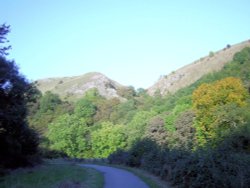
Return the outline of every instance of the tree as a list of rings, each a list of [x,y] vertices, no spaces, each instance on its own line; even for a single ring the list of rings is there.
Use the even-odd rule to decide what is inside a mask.
[[[180,113],[184,112],[185,111],[190,108],[191,108],[191,102],[190,104],[191,98],[190,96],[185,96],[187,97],[183,97],[178,100],[175,106],[172,110],[170,114],[169,113],[165,119],[165,125],[166,129],[170,132],[174,132],[176,130],[175,123],[176,120]]]
[[[195,131],[194,130],[193,126],[193,122],[195,115],[193,111],[191,109],[180,114],[177,118],[175,122],[175,125],[176,131],[172,133],[170,137],[171,137],[169,145],[172,148],[185,150],[189,150],[192,149],[194,138]]]
[[[94,117],[95,122],[103,121],[101,122],[107,121],[111,121],[111,115],[115,110],[116,106],[120,104],[120,100],[117,98],[113,98],[108,100],[107,99],[103,99],[99,101],[98,101],[97,105],[97,109],[96,113]]]
[[[94,124],[93,123],[93,118],[96,113],[96,107],[93,103],[93,102],[88,99],[88,98],[84,98],[80,100],[79,100],[76,105],[74,110],[74,114],[78,117],[80,118],[84,118],[85,119],[87,124],[90,125]]]
[[[79,118],[73,115],[66,114],[61,116],[57,119],[57,120],[49,125],[48,138],[50,142],[50,148],[54,150],[63,152],[67,154],[68,156],[73,157],[80,157],[78,158],[89,157],[86,152],[89,150],[86,137],[88,133],[88,128],[86,122],[83,118]]]
[[[25,161],[26,155],[31,155],[36,153],[37,149],[38,140],[35,133],[29,129],[26,120],[27,111],[26,106],[30,96],[29,94],[30,86],[28,82],[19,74],[18,69],[14,62],[7,61],[4,57],[0,57],[0,135],[0,144],[1,152],[0,157],[2,165],[11,166],[20,166],[29,161]],[[28,153],[24,151],[29,147],[28,151]],[[26,137],[23,136],[26,135]]]
[[[148,121],[149,121],[149,119],[155,115],[155,112],[140,111],[136,113],[130,123],[127,125],[126,130],[128,137],[128,145],[130,146],[138,140],[142,138],[142,137],[145,133]]]
[[[36,154],[37,150],[38,142],[38,138],[35,132],[31,130],[28,126],[26,121],[27,111],[26,105],[32,98],[32,87],[24,77],[20,74],[17,66],[13,61],[9,61],[2,55],[6,55],[6,51],[10,47],[1,47],[0,50],[0,166],[7,167],[16,167],[25,165],[30,164],[28,157]],[[0,28],[0,43],[4,43],[6,39],[5,35],[9,32],[9,26],[3,25]]]
[[[42,113],[51,112],[55,111],[56,107],[62,103],[62,102],[59,97],[59,95],[55,94],[51,93],[53,92],[47,91],[41,98],[39,104],[40,102],[40,112]]]
[[[4,43],[9,42],[6,38],[6,36],[10,31],[10,26],[3,24],[0,26],[0,44]],[[12,47],[10,46],[6,46],[8,47],[4,46],[0,46],[0,56],[8,55],[7,51]]]
[[[130,87],[122,87],[118,88],[117,93],[118,95],[122,97],[127,99],[131,99],[136,96],[136,92],[133,86],[128,86]]]
[[[124,149],[127,145],[126,138],[127,140],[126,134],[125,136],[123,125],[115,125],[109,122],[106,122],[102,123],[101,128],[97,130],[92,132],[91,136],[92,144],[92,148],[94,153],[94,157],[99,158],[106,158],[111,154],[119,149]]]
[[[121,103],[117,105],[116,105],[113,111],[110,116],[111,122],[114,122],[116,124],[126,124],[131,121],[136,111],[136,105],[134,100],[131,99]]]
[[[50,92],[45,92],[45,94],[41,96],[38,96],[35,103],[29,104],[29,112],[28,119],[30,126],[36,130],[40,135],[42,137],[44,136],[48,129],[48,125],[51,123],[60,116],[67,113],[72,113],[73,109],[72,108],[72,104],[69,103],[65,101],[62,101],[57,94],[54,94]]]
[[[227,128],[225,127],[221,129],[222,125],[218,127],[216,122],[221,118],[217,116],[218,110],[220,108],[227,105],[235,105],[235,107],[241,107],[246,105],[247,92],[242,83],[240,79],[232,77],[229,77],[224,79],[217,81],[211,84],[203,84],[196,89],[193,93],[193,106],[196,116],[195,124],[196,134],[196,138],[198,145],[203,146],[208,143],[214,145],[215,145],[218,140],[218,136],[221,136],[218,132],[226,131]]]
[[[160,146],[166,146],[167,140],[167,132],[164,126],[164,121],[161,117],[157,116],[150,119],[150,121],[148,123],[145,134],[145,137],[155,142]]]

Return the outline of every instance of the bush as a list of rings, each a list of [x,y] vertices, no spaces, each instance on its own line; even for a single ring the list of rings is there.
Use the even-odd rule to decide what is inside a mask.
[[[249,156],[241,154],[235,154],[225,153],[225,151],[212,151],[208,152],[200,151],[185,156],[181,159],[174,165],[170,165],[171,171],[171,176],[170,180],[172,181],[174,185],[178,185],[180,187],[247,187],[249,183],[250,179],[250,172],[249,167],[250,163]]]
[[[52,150],[45,148],[44,148],[40,150],[40,153],[41,157],[49,159],[58,158],[64,157],[68,157],[69,156],[62,151]]]
[[[193,111],[191,110],[189,110],[184,112],[178,116],[175,122],[176,131],[172,133],[171,137],[172,141],[172,142],[169,143],[169,147],[172,148],[180,149],[184,150],[188,150],[192,149],[194,142],[194,137],[195,131],[193,127],[193,122],[195,115]]]
[[[157,148],[157,145],[152,141],[148,139],[143,139],[143,140],[136,142],[129,151],[128,153],[128,157],[126,163],[128,166],[135,167],[140,167],[142,163],[143,156],[144,154],[148,154],[155,148]]]
[[[141,167],[146,170],[154,174],[159,176],[161,174],[161,170],[163,163],[163,156],[161,150],[153,143],[152,142],[151,148],[149,152],[143,154],[142,156],[141,163]]]
[[[124,151],[120,149],[117,150],[117,151],[110,155],[109,154],[108,161],[110,164],[126,164],[127,159],[129,155],[128,152]]]
[[[214,52],[212,51],[209,52],[209,57],[213,57],[214,56]]]
[[[228,147],[224,147],[225,143],[222,143],[221,146],[216,149],[207,149],[197,150],[193,152],[188,152],[181,150],[169,150],[160,148],[152,140],[145,139],[138,142],[127,152],[120,150],[109,156],[109,162],[113,164],[125,164],[132,167],[140,167],[160,177],[165,180],[170,182],[177,187],[225,187],[249,187],[250,183],[250,158],[248,153],[240,152],[240,150],[229,150]],[[235,138],[240,138],[235,135],[230,139],[231,141]]]

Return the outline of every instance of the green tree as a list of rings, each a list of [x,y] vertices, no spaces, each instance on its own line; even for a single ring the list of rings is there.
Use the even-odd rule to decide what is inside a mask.
[[[111,122],[113,122],[115,124],[126,124],[131,121],[136,111],[136,107],[135,100],[131,99],[124,102],[123,102],[117,105],[114,109],[110,116]]]
[[[99,158],[105,158],[107,157],[111,154],[119,149],[124,149],[127,145],[126,138],[127,140],[127,138],[124,132],[124,128],[123,125],[115,125],[109,122],[103,122],[100,129],[93,131],[91,135],[92,147],[94,153],[94,157]]]
[[[81,99],[77,102],[75,106],[74,113],[77,117],[82,118],[84,118],[85,119],[87,124],[90,125],[94,124],[93,123],[93,118],[96,113],[96,107],[93,103],[93,102],[88,99],[88,98],[85,98]]]
[[[176,120],[179,115],[183,112],[191,108],[191,96],[185,96],[181,98],[176,102],[176,103],[175,107],[172,109],[171,113],[168,114],[165,119],[165,126],[168,132],[174,132],[176,130],[175,123]]]
[[[28,119],[30,126],[36,130],[42,137],[46,134],[48,127],[48,125],[58,118],[60,116],[67,113],[72,113],[73,109],[72,104],[69,103],[61,100],[57,94],[54,94],[50,92],[46,92],[43,96],[38,96],[35,103],[29,105],[29,114]]]
[[[119,106],[120,102],[118,98],[113,98],[108,100],[106,99],[105,99],[98,101],[97,105],[96,103],[97,108],[96,115],[95,113],[94,120],[96,122],[100,122],[111,121],[111,115],[115,110],[118,104]]]
[[[42,96],[44,97],[41,97],[39,104],[39,109],[41,113],[51,112],[55,111],[56,107],[62,103],[62,101],[60,99],[59,95],[55,94],[51,93],[53,92],[48,91]]]
[[[142,138],[142,137],[145,133],[148,122],[156,113],[154,112],[140,111],[136,113],[130,123],[127,125],[126,130],[128,137],[128,145],[131,146],[135,142],[140,139]]]
[[[49,125],[48,138],[50,142],[50,148],[54,150],[61,151],[67,154],[68,156],[73,157],[77,157],[81,158],[85,157],[89,157],[87,154],[89,149],[88,147],[88,143],[86,138],[88,134],[88,129],[86,121],[82,118],[79,118],[73,115],[66,114],[61,116],[57,119],[57,120]]]

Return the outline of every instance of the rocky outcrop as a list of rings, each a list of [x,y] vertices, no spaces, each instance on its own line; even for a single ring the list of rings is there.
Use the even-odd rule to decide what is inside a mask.
[[[200,59],[171,73],[171,74],[164,76],[161,77],[157,82],[157,83],[150,87],[147,91],[149,95],[153,96],[156,92],[160,92],[161,95],[165,95],[169,93],[173,93],[180,89],[190,85],[199,79],[203,76],[209,73],[215,72],[221,70],[224,66],[224,65],[232,60],[235,53],[240,51],[241,50],[245,47],[250,46],[250,41],[246,41],[232,46],[228,45],[223,49],[215,53],[211,53],[210,55]]]
[[[88,90],[93,89],[97,89],[100,95],[108,99],[117,97],[118,98],[122,98],[117,94],[117,90],[122,87],[125,87],[120,84],[110,79],[104,75],[100,73],[94,72],[90,73],[89,73],[79,76],[68,77],[54,78],[50,78],[38,80],[35,83],[39,90],[43,93],[47,92],[45,91],[50,91],[54,93],[59,94],[62,98],[73,99],[77,99],[82,97]]]

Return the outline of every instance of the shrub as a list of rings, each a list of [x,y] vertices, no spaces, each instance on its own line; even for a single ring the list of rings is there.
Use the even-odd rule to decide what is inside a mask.
[[[149,122],[146,129],[145,136],[147,138],[151,140],[156,142],[158,145],[162,146],[166,146],[167,142],[167,132],[165,127],[164,126],[164,121],[161,117],[157,116],[153,118],[152,118]]]
[[[157,145],[152,141],[148,139],[143,139],[143,140],[136,142],[129,151],[128,154],[128,158],[126,162],[127,165],[133,167],[140,167],[142,163],[142,159],[143,155],[147,153],[147,154],[151,152],[153,148],[157,147]]]
[[[195,130],[194,130],[193,126],[193,122],[195,115],[193,111],[191,110],[187,110],[189,111],[184,112],[178,116],[175,122],[176,131],[172,133],[171,137],[172,141],[169,145],[172,148],[187,150],[191,149],[193,147]]]
[[[110,164],[126,164],[127,159],[129,155],[128,152],[124,151],[120,149],[118,149],[118,150],[110,155],[109,154],[108,161]]]
[[[214,52],[212,51],[209,52],[209,57],[213,57],[214,56]]]
[[[156,145],[152,142],[151,148],[149,152],[143,154],[142,156],[141,163],[141,167],[146,170],[158,176],[161,174],[161,170],[163,163],[163,156],[161,151],[157,145]]]

